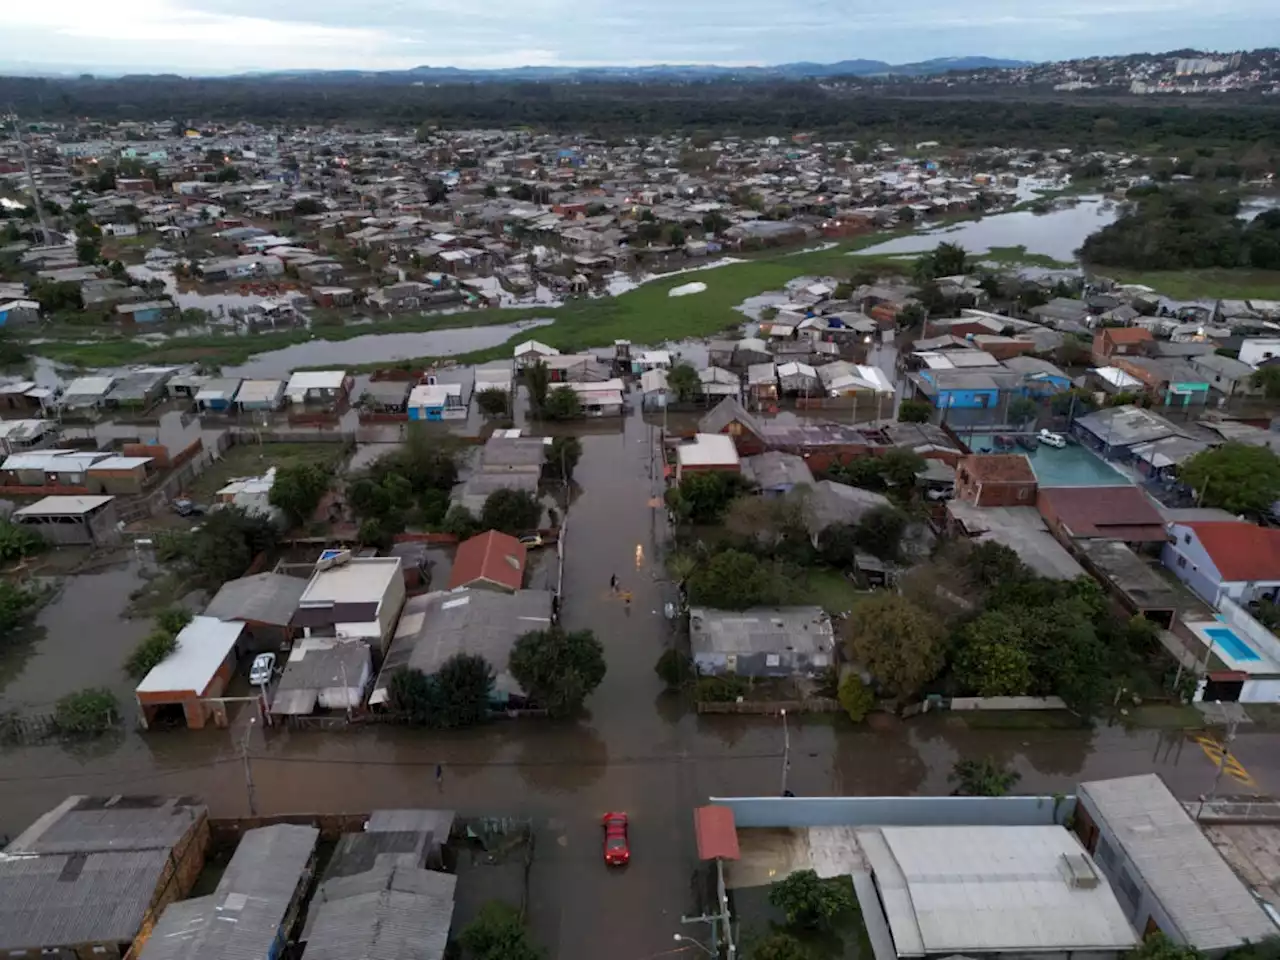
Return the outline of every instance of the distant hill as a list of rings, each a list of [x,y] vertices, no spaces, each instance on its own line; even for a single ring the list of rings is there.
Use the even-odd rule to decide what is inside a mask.
[[[1031,66],[1032,62],[975,56],[942,58],[907,64],[891,64],[885,61],[861,59],[845,60],[829,64],[801,62],[759,67],[737,67],[669,64],[608,67],[556,67],[526,66],[502,69],[472,70],[453,67],[418,67],[401,71],[317,70],[298,70],[244,74],[256,80],[304,80],[308,82],[419,83],[441,83],[499,81],[651,81],[728,79],[743,80],[762,80],[890,76],[928,76],[956,71],[1017,68]]]

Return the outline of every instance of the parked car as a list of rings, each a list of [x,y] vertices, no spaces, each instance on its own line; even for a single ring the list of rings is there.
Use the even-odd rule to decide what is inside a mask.
[[[276,658],[274,653],[267,652],[257,655],[252,663],[249,675],[249,680],[252,685],[257,686],[265,685],[272,679],[275,670]]]
[[[603,854],[606,865],[613,866],[627,865],[630,857],[627,814],[622,812],[611,812],[605,814],[602,821],[604,832]]]
[[[1038,433],[1037,438],[1040,442],[1056,448],[1064,448],[1067,444],[1065,438],[1061,435],[1042,428]]]

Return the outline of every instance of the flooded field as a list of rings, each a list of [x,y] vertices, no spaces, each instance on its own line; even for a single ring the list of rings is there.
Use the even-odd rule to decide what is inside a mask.
[[[1085,197],[1073,205],[1061,207],[1045,214],[1022,211],[992,215],[980,219],[922,231],[862,249],[857,254],[868,256],[926,252],[942,242],[957,243],[972,253],[981,253],[993,248],[1023,246],[1028,253],[1046,256],[1063,261],[1073,261],[1076,256],[1075,252],[1089,235],[1112,223],[1118,215],[1116,205],[1099,197]]]

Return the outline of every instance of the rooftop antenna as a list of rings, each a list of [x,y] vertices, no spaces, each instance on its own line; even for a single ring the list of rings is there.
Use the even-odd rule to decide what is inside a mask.
[[[2,118],[7,122],[12,124],[13,136],[19,150],[28,182],[29,188],[33,197],[35,209],[40,226],[42,244],[49,245],[50,237],[44,216],[44,212],[36,183],[31,167],[25,143],[21,135],[18,115],[10,105],[10,111]]]

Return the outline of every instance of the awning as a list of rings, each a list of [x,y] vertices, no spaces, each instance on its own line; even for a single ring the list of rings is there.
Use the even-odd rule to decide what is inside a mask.
[[[736,860],[740,858],[740,851],[733,812],[729,807],[709,805],[694,809],[695,830],[699,860],[721,859]]]

